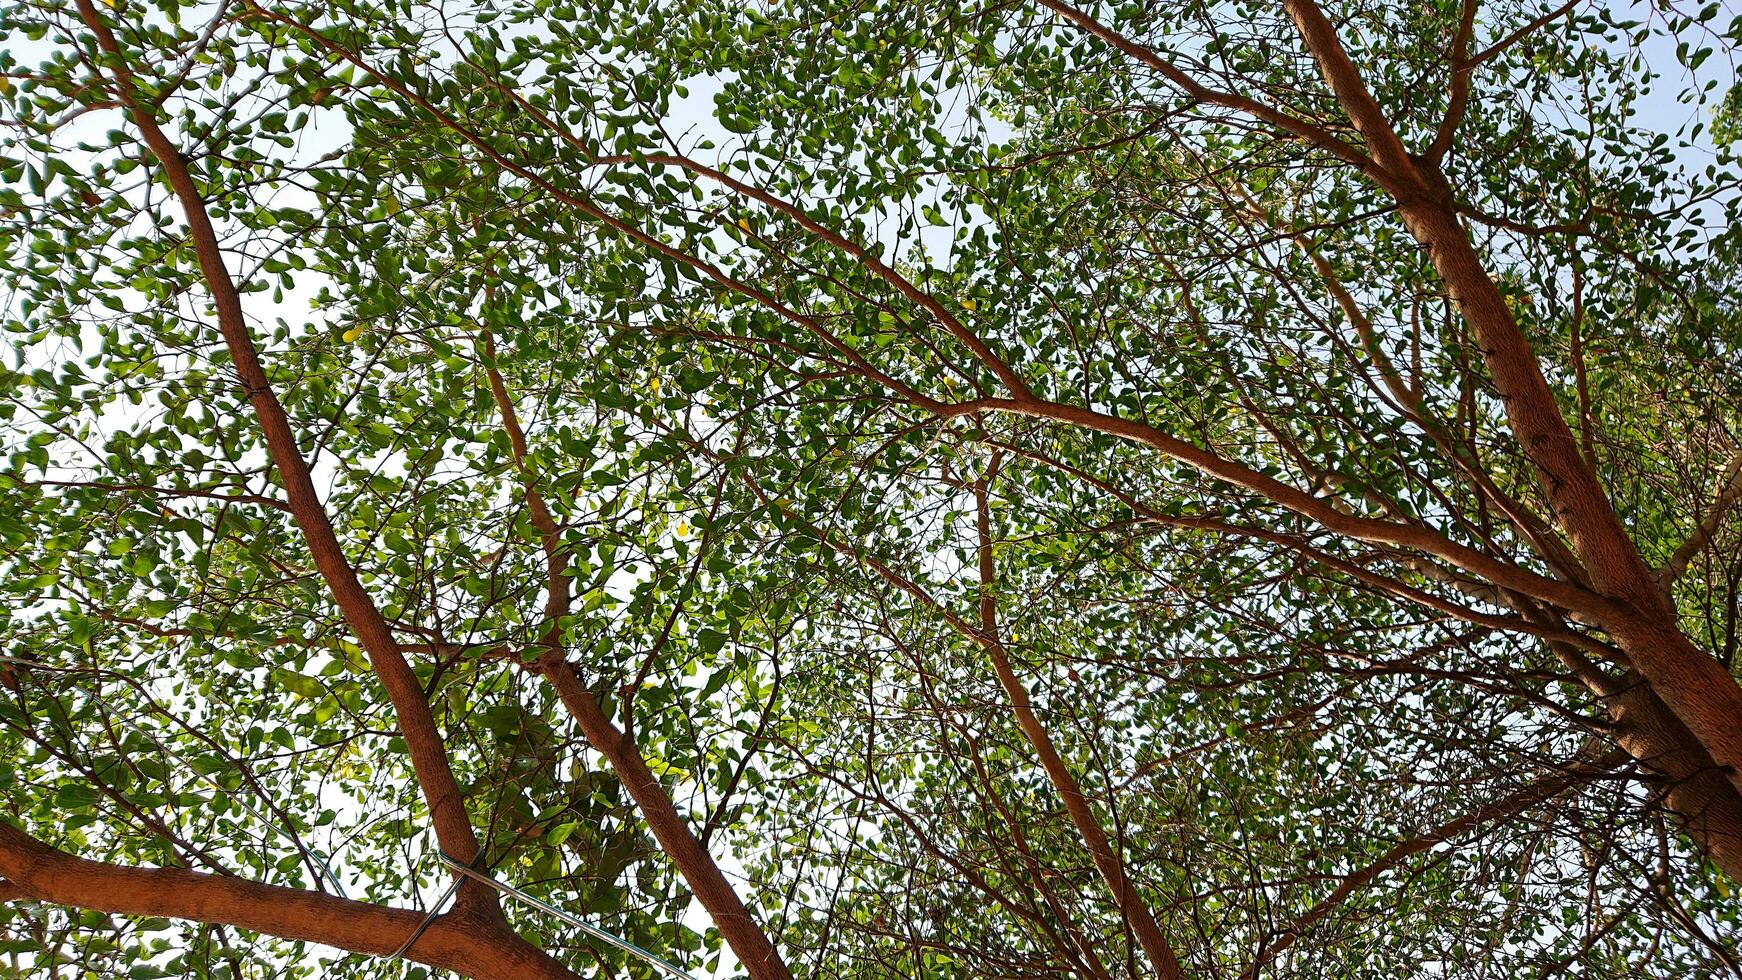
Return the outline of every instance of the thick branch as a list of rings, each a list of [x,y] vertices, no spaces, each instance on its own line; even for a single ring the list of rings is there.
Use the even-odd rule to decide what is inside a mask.
[[[1410,157],[1338,39],[1334,29],[1313,0],[1286,0],[1286,6],[1327,84],[1393,179],[1379,181],[1396,198],[1405,227],[1427,249],[1431,262],[1472,330],[1511,426],[1559,525],[1566,533],[1602,601],[1591,618],[1608,631],[1643,676],[1738,788],[1742,788],[1742,688],[1717,660],[1695,646],[1679,628],[1675,612],[1627,532],[1563,416],[1531,346],[1458,219],[1448,183],[1432,161]]]
[[[604,756],[634,800],[663,852],[671,859],[753,980],[791,980],[791,971],[759,925],[752,918],[734,888],[676,810],[671,799],[646,764],[633,740],[615,726],[569,663],[548,656],[537,664],[579,725],[589,744]]]
[[[1447,59],[1451,72],[1448,108],[1425,155],[1431,161],[1439,162],[1450,149],[1468,108],[1472,68],[1467,59],[1479,4],[1476,0],[1464,0],[1458,28]]]
[[[117,914],[168,917],[228,925],[286,939],[314,942],[365,955],[388,956],[401,948],[425,922],[426,913],[348,900],[325,894],[173,868],[133,868],[83,859],[60,851],[0,821],[0,896],[9,900],[26,899]],[[578,980],[578,976],[504,927],[471,913],[456,912],[436,916],[403,955],[407,959],[482,980]]]
[[[471,862],[480,850],[426,697],[389,627],[345,556],[320,499],[290,423],[263,368],[204,199],[179,150],[157,123],[151,106],[138,100],[124,51],[90,0],[77,0],[81,16],[111,60],[116,91],[183,208],[202,274],[217,309],[219,325],[240,383],[247,393],[286,493],[288,508],[302,531],[316,566],[388,693],[418,781],[427,802],[441,849],[462,861]],[[494,893],[470,881],[461,884],[460,901],[501,913]]]
[[[1305,43],[1308,52],[1318,64],[1327,84],[1369,149],[1376,163],[1392,181],[1403,180],[1419,184],[1414,165],[1406,148],[1391,126],[1385,114],[1362,80],[1359,72],[1338,40],[1333,26],[1312,0],[1285,0],[1284,6]],[[1381,179],[1390,188],[1391,182]]]

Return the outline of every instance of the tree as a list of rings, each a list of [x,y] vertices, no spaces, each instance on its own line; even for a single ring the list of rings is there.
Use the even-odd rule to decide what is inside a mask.
[[[4,780],[0,891],[12,975],[647,976],[661,958],[697,975],[1209,977],[1733,974],[1742,856],[1742,692],[1735,675],[1742,534],[1734,95],[1717,89],[1742,27],[1716,6],[1124,4],[666,0],[460,4],[61,2],[6,7],[4,213],[13,360],[3,376]]]

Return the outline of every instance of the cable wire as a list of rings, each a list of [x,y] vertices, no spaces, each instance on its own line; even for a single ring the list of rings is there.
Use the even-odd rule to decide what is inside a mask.
[[[548,914],[574,926],[593,937],[640,958],[679,980],[695,980],[695,978],[677,966],[622,938],[598,928],[565,911],[542,900],[484,874],[454,859],[444,852],[438,851],[439,858],[453,870],[503,893],[519,899]]]

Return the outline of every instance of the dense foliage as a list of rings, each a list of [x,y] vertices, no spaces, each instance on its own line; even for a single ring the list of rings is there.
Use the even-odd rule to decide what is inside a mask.
[[[1742,689],[1735,684],[1742,566],[1742,362],[1735,10],[1655,2],[940,3],[933,0],[600,0],[593,2],[26,0],[0,10],[0,224],[8,356],[0,380],[0,976],[654,976],[656,967],[536,908],[452,877],[444,853],[704,977],[1681,977],[1742,975]]]

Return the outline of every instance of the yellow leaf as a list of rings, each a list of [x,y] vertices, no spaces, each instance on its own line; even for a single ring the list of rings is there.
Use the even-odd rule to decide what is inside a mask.
[[[978,304],[976,300],[970,299],[963,299],[961,302],[961,306],[965,309],[971,312],[978,309]]]
[[[0,75],[0,95],[10,94],[13,87],[12,79],[8,76]]]
[[[656,756],[649,754],[645,759],[648,769],[659,775],[673,776],[680,782],[688,781],[692,775],[686,770],[672,765]]]
[[[750,233],[752,230],[750,225],[746,219],[740,218],[737,222],[738,227],[745,233]]]
[[[362,335],[365,329],[363,325],[359,324],[345,331],[341,335],[341,339],[347,343],[355,343]]]
[[[649,389],[652,393],[656,393],[659,391],[661,384],[661,378],[657,375],[650,378],[648,385]]]

